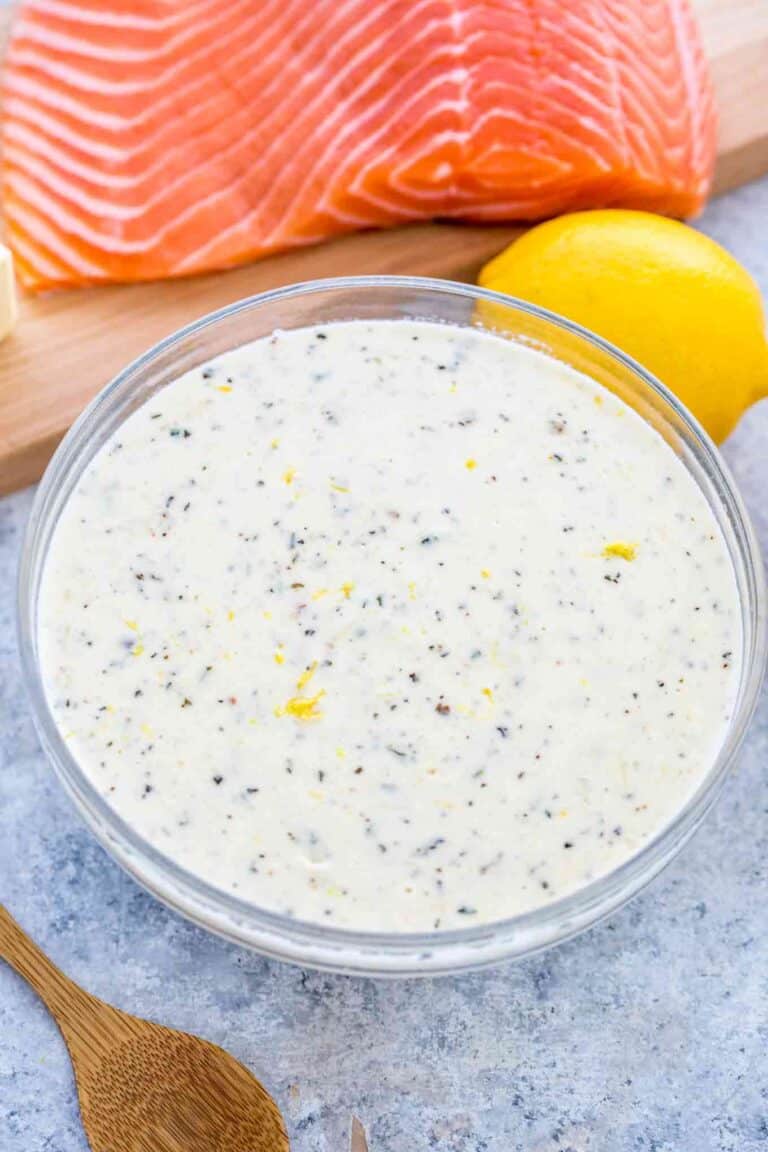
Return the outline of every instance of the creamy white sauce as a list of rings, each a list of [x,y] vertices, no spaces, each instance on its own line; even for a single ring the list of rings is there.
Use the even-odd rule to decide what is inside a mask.
[[[674,452],[637,414],[594,382],[543,355],[481,331],[417,322],[357,322],[283,333],[241,348],[173,382],[132,415],[94,458],[61,515],[47,559],[39,606],[40,647],[48,700],[65,739],[96,788],[152,844],[202,878],[273,911],[350,928],[406,931],[454,928],[503,918],[562,896],[622,863],[676,814],[711,765],[731,715],[742,652],[734,571],[711,509]]]

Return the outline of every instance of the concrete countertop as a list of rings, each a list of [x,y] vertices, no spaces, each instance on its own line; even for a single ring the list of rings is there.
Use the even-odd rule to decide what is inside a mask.
[[[266,960],[215,939],[164,909],[115,865],[83,826],[43,758],[34,734],[18,662],[14,632],[15,566],[32,493],[0,500],[0,897],[58,964],[91,991],[127,1010],[211,1038],[248,1064],[275,1094],[287,1117],[294,1152],[346,1152],[350,1111],[355,1110],[368,1125],[371,1152],[584,1152],[761,1152],[768,1147],[768,868],[768,696],[766,692],[736,770],[715,810],[682,855],[646,892],[600,927],[536,959],[476,975],[425,982],[384,983],[314,974]],[[64,1043],[40,1003],[11,971],[0,964],[0,1148],[5,1152],[86,1152]],[[768,292],[768,179],[713,203],[700,225],[739,256]],[[757,526],[764,552],[768,551],[768,403],[751,411],[724,449]]]

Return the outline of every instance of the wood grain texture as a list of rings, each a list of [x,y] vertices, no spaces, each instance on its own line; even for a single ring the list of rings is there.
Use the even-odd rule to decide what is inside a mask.
[[[479,267],[519,233],[517,228],[433,224],[354,235],[316,247],[270,258],[235,270],[187,280],[79,290],[22,301],[17,331],[0,346],[0,494],[36,481],[59,440],[86,403],[121,368],[153,343],[196,317],[245,296],[295,281],[328,276],[374,273],[431,275],[461,280],[473,279]],[[711,64],[720,109],[721,125],[715,188],[720,193],[768,172],[768,0],[694,0]],[[0,41],[7,35],[8,12],[0,13]]]
[[[63,975],[26,935],[4,907],[0,906],[0,954],[38,993],[52,1013],[64,1037],[75,1073],[83,1125],[93,1152],[289,1152],[289,1142],[278,1107],[257,1079],[230,1055],[209,1042],[127,1015],[89,995]]]

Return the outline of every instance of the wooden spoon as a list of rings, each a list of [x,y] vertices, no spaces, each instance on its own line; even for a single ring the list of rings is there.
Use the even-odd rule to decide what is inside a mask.
[[[83,1124],[93,1152],[289,1152],[289,1142],[279,1108],[258,1080],[229,1054],[207,1041],[130,1016],[89,995],[61,973],[0,905],[0,955],[25,979],[44,1001],[64,1036],[75,1074]]]
[[[354,1115],[351,1120],[350,1143],[350,1152],[368,1152],[368,1145],[364,1128],[360,1120]]]

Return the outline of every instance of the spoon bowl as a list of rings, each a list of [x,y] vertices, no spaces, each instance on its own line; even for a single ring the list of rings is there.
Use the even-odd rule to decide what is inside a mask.
[[[56,968],[0,905],[0,954],[35,990],[47,1006],[62,1032],[74,1069],[83,1124],[92,1152],[289,1152],[289,1142],[281,1113],[273,1099],[251,1072],[221,1048],[205,1040],[140,1019],[112,1007],[85,992]]]

